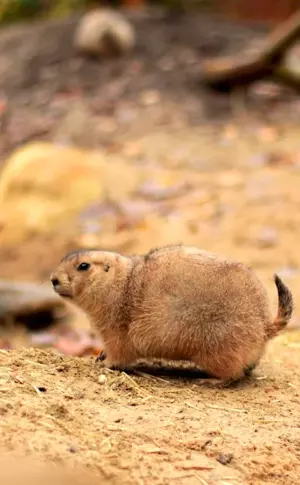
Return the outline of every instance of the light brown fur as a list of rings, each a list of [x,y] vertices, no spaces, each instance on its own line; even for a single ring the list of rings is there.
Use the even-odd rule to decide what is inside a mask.
[[[134,363],[140,358],[159,358],[173,360],[185,360],[193,362],[212,376],[225,381],[238,380],[257,364],[264,351],[267,341],[276,334],[289,320],[292,310],[292,298],[289,291],[277,276],[276,283],[279,295],[279,310],[277,318],[273,321],[266,291],[252,270],[239,262],[227,260],[196,248],[177,245],[154,249],[144,256],[125,257],[115,253],[100,251],[83,251],[67,255],[52,276],[55,283],[55,289],[60,295],[69,297],[90,316],[93,328],[98,331],[105,345],[105,365],[114,368],[125,368]],[[78,265],[83,262],[91,264],[87,271],[78,271]]]

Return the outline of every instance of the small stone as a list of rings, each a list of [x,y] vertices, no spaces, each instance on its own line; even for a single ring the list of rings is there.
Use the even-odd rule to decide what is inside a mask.
[[[223,454],[221,453],[216,457],[217,461],[223,465],[227,465],[228,464],[232,461],[233,455],[232,453],[227,454]]]
[[[104,374],[101,374],[98,379],[99,384],[104,384],[106,382],[107,378]]]
[[[42,386],[38,386],[37,388],[39,392],[45,392],[48,390],[46,388]]]
[[[135,41],[135,34],[133,28],[126,18],[119,13],[109,9],[95,9],[85,14],[80,23],[75,34],[75,45],[77,49],[84,53],[91,55],[106,55],[125,54],[133,49]]]

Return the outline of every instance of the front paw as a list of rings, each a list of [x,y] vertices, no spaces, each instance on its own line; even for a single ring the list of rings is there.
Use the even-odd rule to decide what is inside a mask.
[[[101,362],[103,362],[107,357],[105,350],[102,350],[100,354],[96,357],[95,361],[96,363]]]
[[[106,368],[113,370],[122,370],[126,367],[124,365],[119,362],[115,361],[112,361],[107,358],[107,354],[105,350],[102,350],[100,354],[96,357],[95,362],[98,363],[102,363],[105,367]]]

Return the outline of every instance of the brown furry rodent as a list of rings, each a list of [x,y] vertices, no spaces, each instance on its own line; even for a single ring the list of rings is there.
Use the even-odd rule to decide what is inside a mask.
[[[105,346],[105,363],[107,367],[123,369],[141,358],[155,358],[192,361],[208,374],[224,381],[235,381],[241,378],[256,366],[269,339],[275,336],[289,322],[293,307],[292,294],[276,274],[274,280],[278,290],[279,306],[277,317],[272,319],[267,292],[253,271],[240,262],[227,260],[196,248],[176,245],[151,250],[147,255],[126,257],[116,253],[101,251],[79,251],[66,255],[51,278],[55,291],[63,297],[70,298],[90,316],[93,328],[100,334]]]

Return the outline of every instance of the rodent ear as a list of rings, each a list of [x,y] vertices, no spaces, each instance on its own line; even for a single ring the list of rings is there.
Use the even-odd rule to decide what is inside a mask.
[[[107,262],[104,266],[104,271],[107,272],[108,272],[110,268],[110,264],[108,263]]]

